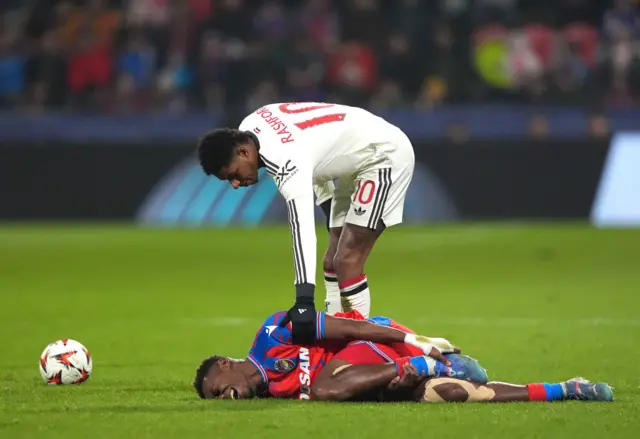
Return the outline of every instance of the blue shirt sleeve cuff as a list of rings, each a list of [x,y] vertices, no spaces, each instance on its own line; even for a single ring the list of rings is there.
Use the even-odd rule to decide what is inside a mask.
[[[325,313],[321,312],[317,312],[316,325],[316,340],[323,340],[325,336],[324,332],[325,326]]]

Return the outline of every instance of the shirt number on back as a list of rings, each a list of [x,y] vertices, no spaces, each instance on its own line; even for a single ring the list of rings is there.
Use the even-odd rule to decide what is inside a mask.
[[[344,113],[335,113],[321,116],[293,124],[297,127],[302,130],[316,126],[317,126],[329,123],[344,121],[346,114]],[[291,105],[295,105],[297,103],[287,103],[279,105],[279,110],[286,114],[296,114],[309,112],[315,110],[323,109],[333,107],[335,104],[327,104],[311,105],[304,107],[294,108],[290,108]]]

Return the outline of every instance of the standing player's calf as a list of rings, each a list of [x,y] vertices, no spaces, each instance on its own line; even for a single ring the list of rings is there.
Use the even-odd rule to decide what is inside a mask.
[[[368,319],[370,312],[371,302],[368,281],[365,271],[365,263],[375,243],[385,228],[384,223],[380,220],[375,229],[370,229],[356,225],[347,223],[340,229],[340,235],[333,261],[340,298],[340,308],[335,312],[357,310]]]
[[[342,228],[330,228],[328,225],[329,239],[329,243],[323,258],[323,268],[326,293],[325,306],[325,313],[332,315],[341,312],[341,306],[340,291],[334,262],[334,258],[337,252],[338,244]],[[330,209],[324,211],[328,222],[330,215]]]

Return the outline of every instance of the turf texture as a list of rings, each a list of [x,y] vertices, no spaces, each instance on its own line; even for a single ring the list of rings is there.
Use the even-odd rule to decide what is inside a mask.
[[[638,438],[640,427],[640,230],[594,230],[585,225],[475,224],[450,227],[406,227],[388,230],[377,245],[367,267],[372,294],[373,314],[390,316],[424,334],[449,338],[488,368],[490,379],[513,382],[561,381],[577,375],[613,384],[617,400],[613,403],[413,404],[331,404],[291,401],[199,401],[191,385],[195,370],[203,358],[214,353],[237,357],[245,356],[259,324],[270,313],[290,306],[294,296],[290,235],[286,227],[245,230],[154,230],[123,226],[5,226],[0,228],[0,326],[1,340],[0,437],[5,438],[307,438],[494,437],[517,438]],[[38,372],[38,355],[49,342],[68,336],[85,344],[94,358],[93,377],[81,386],[46,387]],[[317,306],[323,303],[324,289],[319,282]],[[319,232],[319,250],[327,243],[324,232]]]

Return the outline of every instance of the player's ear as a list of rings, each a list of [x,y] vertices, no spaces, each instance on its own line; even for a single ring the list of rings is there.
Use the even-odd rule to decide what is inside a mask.
[[[231,362],[229,359],[225,358],[217,360],[217,363],[219,367],[222,371],[226,371],[230,369],[231,367]]]
[[[247,158],[249,155],[249,150],[246,145],[241,145],[237,147],[237,152],[236,150],[237,155],[243,158]]]

